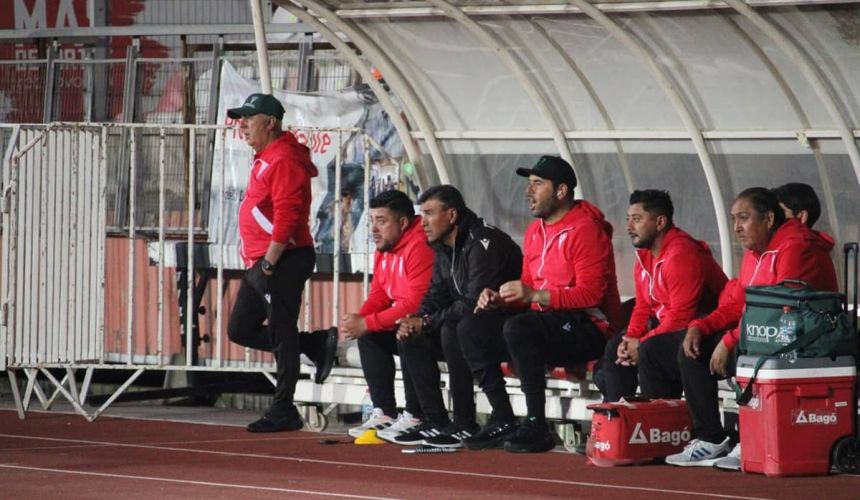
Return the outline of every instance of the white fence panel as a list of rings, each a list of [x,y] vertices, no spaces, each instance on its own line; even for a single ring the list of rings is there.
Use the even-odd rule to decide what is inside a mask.
[[[10,146],[4,161],[3,236],[3,278],[0,293],[3,315],[2,329],[4,354],[0,358],[11,367],[56,363],[81,363],[98,359],[103,348],[104,320],[98,312],[98,302],[103,297],[104,277],[104,159],[100,153],[102,136],[99,126],[54,126],[22,129]]]

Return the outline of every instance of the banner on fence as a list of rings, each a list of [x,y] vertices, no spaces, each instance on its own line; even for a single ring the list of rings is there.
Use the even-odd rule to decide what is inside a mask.
[[[299,141],[308,146],[320,173],[312,182],[313,196],[311,224],[317,251],[328,253],[333,252],[333,204],[335,192],[335,167],[338,144],[342,144],[342,183],[338,188],[342,195],[341,252],[364,252],[366,236],[363,223],[364,201],[364,140],[361,133],[307,130],[303,128],[343,129],[360,128],[386,151],[371,146],[372,179],[371,184],[371,197],[384,187],[396,187],[398,179],[398,166],[404,154],[402,145],[388,117],[373,95],[365,86],[332,92],[302,93],[274,90],[274,94],[282,103],[286,111],[283,122],[285,127],[291,128]],[[219,222],[219,198],[223,184],[224,202],[223,241],[228,244],[238,244],[238,209],[246,186],[252,151],[240,136],[236,121],[227,117],[226,109],[241,106],[247,96],[261,91],[259,82],[242,77],[229,62],[224,62],[221,74],[221,88],[218,108],[219,124],[236,125],[224,136],[218,134],[215,145],[210,202],[209,232],[211,241],[216,241]],[[225,160],[223,179],[221,173],[222,151]]]

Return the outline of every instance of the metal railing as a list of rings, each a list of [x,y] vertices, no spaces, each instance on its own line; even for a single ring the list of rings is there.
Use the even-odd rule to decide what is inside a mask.
[[[8,371],[19,413],[23,416],[33,393],[46,405],[60,393],[87,419],[97,418],[144,370],[263,372],[273,383],[271,355],[228,344],[224,315],[230,308],[233,295],[220,293],[227,288],[226,274],[231,270],[227,253],[237,252],[236,244],[225,241],[224,182],[219,183],[216,224],[205,242],[199,237],[206,232],[196,216],[181,218],[179,225],[170,221],[169,192],[184,192],[185,214],[197,214],[199,194],[193,184],[202,167],[196,138],[211,131],[224,137],[232,128],[208,125],[107,124],[77,124],[55,123],[51,125],[0,127],[9,136],[3,168],[3,232],[0,292],[0,368]],[[158,215],[144,231],[134,223],[123,237],[108,236],[111,152],[118,148],[128,150],[129,214],[134,221],[141,201],[139,137],[149,137],[158,153],[148,173]],[[192,333],[198,305],[194,290],[200,283],[201,266],[194,252],[208,251],[209,269],[216,287],[208,293],[211,353],[201,353]],[[91,412],[83,406],[94,369],[132,370],[132,374],[103,406]],[[338,152],[346,145],[346,136],[372,142],[360,129],[299,129],[290,132],[307,137],[323,132],[331,133]],[[340,245],[334,245],[332,311],[339,311]],[[168,155],[171,137],[186,134],[189,146],[178,158]],[[176,242],[169,240],[168,228],[183,230],[185,270],[180,266]],[[41,374],[57,389],[53,397],[45,397],[35,382]],[[187,164],[187,177],[177,179],[168,175],[170,162]],[[181,326],[176,315],[179,292],[172,287],[188,290],[181,306],[187,313]],[[369,242],[362,250],[366,284],[372,249]],[[340,192],[335,190],[334,227],[340,229]],[[21,369],[28,379],[23,395],[18,393],[16,374]],[[219,178],[225,179],[225,154],[215,166]],[[85,369],[84,384],[79,387],[74,373],[78,369]],[[58,381],[49,369],[65,369],[67,377]],[[339,177],[342,165],[338,153],[334,174]],[[126,144],[110,144],[122,136],[129,138]],[[311,303],[306,300],[304,313],[308,316]],[[339,316],[332,313],[334,325]]]

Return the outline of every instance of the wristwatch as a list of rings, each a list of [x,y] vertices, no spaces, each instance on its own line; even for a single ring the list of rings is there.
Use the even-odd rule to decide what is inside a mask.
[[[273,272],[275,267],[276,266],[264,258],[261,262],[260,266],[263,271],[268,272]]]
[[[431,316],[429,315],[425,315],[421,318],[422,320],[422,330],[426,330],[431,328],[432,327],[432,323]]]

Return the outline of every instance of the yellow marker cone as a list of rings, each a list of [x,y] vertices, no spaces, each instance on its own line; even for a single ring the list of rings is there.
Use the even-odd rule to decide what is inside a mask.
[[[368,445],[385,444],[385,441],[377,437],[376,430],[374,429],[368,429],[355,439],[354,444],[359,445]]]

